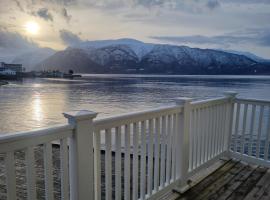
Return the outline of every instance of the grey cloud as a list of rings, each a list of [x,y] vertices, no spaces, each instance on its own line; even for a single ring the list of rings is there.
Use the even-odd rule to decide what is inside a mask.
[[[61,14],[68,23],[70,21],[72,16],[68,14],[68,12],[66,8],[64,8],[61,10]]]
[[[134,0],[134,4],[137,5],[141,5],[146,7],[159,6],[163,6],[166,2],[166,0]]]
[[[215,0],[209,0],[206,5],[208,8],[212,10],[220,6],[220,5],[219,1]]]
[[[43,2],[48,3],[50,3],[62,5],[68,5],[79,1],[77,0],[31,0],[33,1],[29,1],[33,4],[39,4]]]
[[[259,43],[263,46],[267,46],[270,47],[270,32],[268,33],[263,35],[261,38]]]
[[[250,44],[264,46],[270,47],[270,30],[268,29],[263,30],[261,29],[249,29],[251,30],[246,30],[246,34],[239,32],[235,32],[234,34],[230,35],[207,36],[198,35],[186,36],[154,36],[150,37],[150,38],[162,41],[169,42],[182,43],[203,44],[211,44],[223,46],[231,45],[236,44]]]
[[[79,36],[67,30],[63,29],[59,31],[60,35],[60,37],[65,44],[69,46],[71,46],[81,43],[79,42],[83,42],[82,41]]]
[[[20,34],[12,32],[6,31],[8,30],[0,27],[0,48],[15,49],[28,49],[37,48],[38,46],[38,45],[20,35]]]
[[[183,43],[205,44],[221,44],[232,43],[245,42],[249,40],[249,38],[248,37],[244,37],[226,36],[216,36],[210,37],[199,35],[194,35],[192,36],[156,36],[150,37],[150,38],[162,41],[172,42]]]
[[[220,3],[216,0],[128,0],[96,0],[86,0],[88,1],[84,1],[88,6],[106,9],[128,8],[141,7],[143,7],[148,9],[155,8],[159,8],[162,12],[162,9],[165,9],[190,12],[195,13],[201,12],[201,10],[205,10],[205,8],[212,9],[216,8],[220,6]]]
[[[53,21],[53,17],[51,13],[49,12],[48,8],[40,8],[36,13],[36,15],[42,18],[47,21]]]
[[[268,0],[219,0],[225,3],[236,3],[251,4],[270,4],[270,1]]]
[[[18,0],[14,0],[14,1],[16,4],[16,5],[20,10],[20,11],[24,12],[24,9],[20,2]]]

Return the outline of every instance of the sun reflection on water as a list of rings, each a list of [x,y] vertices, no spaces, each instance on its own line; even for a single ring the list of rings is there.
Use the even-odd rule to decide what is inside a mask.
[[[35,121],[40,122],[43,120],[44,116],[42,105],[41,95],[38,93],[36,93],[33,97],[33,102],[32,106],[33,116]]]

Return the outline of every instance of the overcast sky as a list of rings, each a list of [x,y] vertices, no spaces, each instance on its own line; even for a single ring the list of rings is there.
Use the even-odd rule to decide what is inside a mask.
[[[270,0],[0,0],[0,50],[6,48],[14,48],[18,49],[42,47],[48,47],[59,50],[76,43],[85,40],[111,39],[124,38],[134,38],[145,42],[179,44],[193,47],[238,50],[251,52],[266,58],[270,58]],[[30,32],[24,26],[29,22],[35,22],[39,27],[39,31],[34,34]]]

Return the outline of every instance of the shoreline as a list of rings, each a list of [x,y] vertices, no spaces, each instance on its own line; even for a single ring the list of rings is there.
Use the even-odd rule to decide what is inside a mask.
[[[0,86],[10,84],[6,81],[0,80]]]

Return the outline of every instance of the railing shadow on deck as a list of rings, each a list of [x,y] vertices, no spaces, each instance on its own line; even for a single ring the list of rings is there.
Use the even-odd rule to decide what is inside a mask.
[[[191,176],[210,166],[222,157],[234,157],[249,162],[260,164],[269,167],[270,105],[270,101],[243,99],[236,98],[236,92],[227,92],[224,97],[200,101],[194,101],[188,98],[178,98],[174,106],[164,107],[146,111],[126,114],[103,119],[94,120],[98,113],[87,111],[77,111],[63,114],[68,120],[68,124],[46,129],[9,135],[0,136],[0,199],[70,199],[75,200],[98,199],[157,199],[173,189],[184,191],[189,188],[188,181]]]

